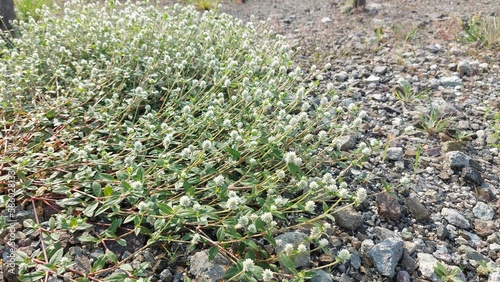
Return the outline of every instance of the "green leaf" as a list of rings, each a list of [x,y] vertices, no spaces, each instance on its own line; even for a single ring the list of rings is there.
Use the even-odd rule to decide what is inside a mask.
[[[294,274],[297,274],[298,272],[295,268],[295,263],[293,259],[288,256],[284,253],[281,253],[279,256],[281,262],[285,268]]]
[[[52,256],[49,261],[50,264],[55,264],[62,258],[63,254],[63,249],[60,249],[56,251]]]
[[[96,243],[100,241],[99,239],[91,235],[82,235],[78,237],[78,240],[81,242],[92,242]]]
[[[111,181],[115,181],[115,179],[112,175],[104,173],[99,173],[98,176],[99,179],[104,180]]]
[[[127,263],[128,264],[124,264],[120,265],[120,267],[119,268],[123,270],[132,272],[134,270],[132,266],[131,265]]]
[[[327,203],[325,202],[323,202],[322,205],[323,212],[326,213],[328,211],[329,207]]]
[[[233,159],[233,160],[237,161],[241,158],[241,154],[236,150],[228,147],[227,146],[226,151],[230,153],[230,154]]]
[[[258,251],[260,248],[257,244],[250,239],[248,239],[243,241],[244,243],[245,244],[252,249]]]
[[[233,268],[229,268],[224,275],[225,280],[226,279],[229,279],[234,277],[239,274],[240,271],[239,271],[237,267],[231,267]]]
[[[298,175],[297,174],[300,170],[300,168],[294,164],[293,163],[289,163],[288,162],[287,167],[290,173],[294,176]]]
[[[92,272],[98,271],[99,270],[103,268],[105,264],[106,260],[106,256],[105,255],[101,255],[94,263],[92,267]]]
[[[127,243],[125,239],[121,238],[115,241],[117,242],[117,243],[122,246],[127,246]]]
[[[223,240],[225,237],[225,229],[222,227],[221,227],[217,230],[216,235],[217,239],[219,242],[223,241]]]
[[[208,260],[211,261],[215,258],[219,251],[219,248],[216,246],[214,246],[209,249],[209,253]]]
[[[126,191],[130,191],[132,190],[132,186],[127,182],[126,181],[122,181],[121,184],[121,185],[124,189]]]
[[[143,167],[138,167],[137,171],[136,172],[136,180],[141,181],[144,179],[144,171]]]
[[[121,282],[126,281],[129,277],[127,274],[123,273],[116,273],[104,279],[104,281],[109,282]]]
[[[101,197],[102,195],[102,187],[100,183],[95,181],[92,183],[92,187],[93,195],[97,197]]]
[[[53,109],[51,110],[44,114],[46,115],[44,115],[48,120],[49,118],[49,120],[54,118],[56,113],[57,112]]]
[[[34,271],[36,272],[32,272],[25,274],[23,274],[18,277],[21,282],[25,282],[42,281],[45,277],[45,272],[43,271]]]
[[[100,202],[96,202],[98,201],[94,202],[88,206],[83,210],[83,214],[88,217],[93,217],[94,212],[97,207],[98,207],[99,203]]]
[[[157,203],[157,206],[161,212],[167,215],[173,214],[174,212],[172,208],[168,205],[163,203]]]
[[[104,196],[108,197],[108,196],[112,195],[113,191],[113,190],[110,186],[106,186],[103,190],[103,192]]]
[[[64,198],[66,199],[61,199],[56,201],[57,205],[64,207],[67,206],[73,206],[78,205],[82,203],[82,200],[79,198]]]
[[[23,171],[19,170],[16,172],[17,177],[23,181],[24,182],[26,182],[26,177]]]
[[[183,185],[185,191],[188,197],[189,196],[194,196],[195,191],[195,187],[190,184],[187,180],[184,180]]]

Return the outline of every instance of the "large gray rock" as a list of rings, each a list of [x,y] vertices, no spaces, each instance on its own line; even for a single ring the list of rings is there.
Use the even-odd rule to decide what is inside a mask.
[[[488,280],[488,282],[500,282],[500,267],[498,267],[492,271],[489,275]]]
[[[452,225],[458,227],[466,229],[470,229],[470,224],[468,220],[461,214],[456,210],[454,209],[447,208],[443,208],[441,211],[441,215]]]
[[[463,152],[457,151],[452,151],[447,153],[446,154],[446,160],[451,168],[454,169],[461,169],[469,166],[469,157],[465,154]]]
[[[353,231],[356,230],[361,227],[361,226],[363,222],[362,215],[351,207],[350,207],[346,209],[343,209],[335,213],[334,216],[336,223],[342,227]]]
[[[446,87],[454,87],[462,85],[462,79],[459,78],[461,77],[453,76],[451,77],[443,77],[439,79],[439,82],[441,86]]]
[[[276,253],[279,255],[285,251],[285,245],[289,244],[293,245],[295,251],[298,245],[303,243],[306,247],[306,252],[300,253],[294,257],[295,268],[304,267],[308,267],[310,262],[310,244],[306,243],[306,239],[307,235],[301,232],[287,232],[280,235],[275,238],[276,241],[280,240],[281,242],[276,248]],[[282,262],[279,263],[283,266]]]
[[[413,217],[418,220],[425,220],[429,218],[430,218],[430,211],[416,199],[414,198],[405,198],[404,201],[405,204],[408,209],[408,210]]]
[[[196,277],[198,281],[209,281],[214,282],[218,281],[223,278],[228,262],[221,254],[217,254],[213,260],[209,261],[209,257],[208,250],[204,250],[194,254],[190,260],[190,273]]]
[[[389,160],[394,161],[398,161],[403,159],[403,149],[400,147],[391,147],[387,149],[386,154],[386,159]]]
[[[423,277],[430,279],[433,281],[436,281],[437,277],[435,273],[434,272],[434,268],[437,264],[438,261],[433,255],[425,253],[417,253],[418,266],[420,271],[421,272]]]
[[[483,202],[476,202],[478,203],[474,206],[473,211],[474,215],[479,219],[487,221],[493,219],[494,214],[494,210],[487,204]]]
[[[395,269],[399,261],[403,254],[403,250],[404,244],[402,240],[397,238],[389,238],[372,247],[368,252],[368,256],[369,256],[378,272],[384,276],[390,277],[392,278],[395,274]]]
[[[310,281],[313,282],[333,282],[333,281],[330,275],[326,272],[322,270],[318,270],[314,272],[317,274],[317,275],[313,277]]]

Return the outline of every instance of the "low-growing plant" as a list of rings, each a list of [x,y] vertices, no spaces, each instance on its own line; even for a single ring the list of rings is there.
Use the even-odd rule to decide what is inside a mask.
[[[16,11],[19,19],[24,21],[28,21],[31,17],[36,21],[40,20],[41,15],[41,13],[40,15],[41,9],[44,5],[49,6],[53,3],[53,0],[14,0],[15,6]]]
[[[410,85],[405,83],[401,84],[403,85],[398,85],[398,86],[394,88],[394,95],[395,95],[397,99],[406,104],[406,103],[410,103],[416,101],[414,100],[419,100],[425,97],[429,90],[419,91],[415,89],[412,89]]]
[[[183,0],[187,3],[193,5],[197,8],[201,10],[212,10],[216,9],[219,4],[220,1],[218,0]]]
[[[429,137],[437,133],[443,132],[448,128],[449,124],[449,119],[443,116],[438,109],[431,107],[428,113],[420,115],[420,119],[419,128],[426,132]]]
[[[434,272],[442,282],[461,282],[462,280],[459,276],[461,272],[460,268],[456,267],[450,269],[450,270],[441,263],[438,261],[436,265],[435,267],[434,265]]]
[[[202,249],[209,250],[209,259],[222,254],[229,262],[226,279],[269,281],[274,278],[308,277],[309,271],[299,271],[292,276],[276,265],[281,257],[263,246],[276,247],[275,235],[307,225],[311,230],[306,244],[323,247],[335,213],[339,208],[361,203],[367,197],[365,189],[354,190],[340,177],[353,166],[362,166],[362,160],[374,150],[367,145],[341,153],[336,140],[357,130],[366,113],[353,107],[343,108],[330,86],[326,94],[318,90],[318,75],[304,76],[302,69],[292,64],[292,53],[282,37],[273,35],[265,26],[257,27],[211,11],[200,13],[191,7],[174,6],[160,11],[151,6],[130,4],[102,7],[71,0],[64,5],[64,18],[43,7],[40,21],[19,22],[20,37],[11,39],[16,48],[9,48],[5,41],[0,40],[0,125],[4,130],[5,163],[15,171],[17,179],[16,202],[34,208],[43,205],[55,210],[55,215],[38,216],[23,223],[30,234],[35,232],[42,238],[40,246],[28,255],[19,251],[20,279],[26,281],[66,274],[75,279],[139,280],[153,275],[151,265],[144,263],[137,266],[130,260],[147,248],[162,250],[164,244],[179,244],[190,254]],[[73,269],[74,257],[58,246],[60,233],[80,234],[78,242],[103,247],[102,254],[87,270]],[[126,237],[140,234],[148,238],[146,244],[120,259],[107,247],[112,242],[127,246]]]
[[[500,48],[500,20],[497,16],[490,17],[484,16],[481,12],[473,15],[466,21],[462,21],[462,27],[463,33],[462,39],[468,42],[472,42],[477,43],[487,48]]]

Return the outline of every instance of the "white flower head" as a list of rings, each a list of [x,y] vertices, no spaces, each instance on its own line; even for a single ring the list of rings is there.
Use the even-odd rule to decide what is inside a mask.
[[[205,140],[204,142],[203,140],[202,147],[203,149],[207,151],[209,151],[212,147],[212,142],[209,140]]]
[[[324,238],[322,239],[320,239],[318,243],[319,245],[319,247],[326,247],[328,244],[328,240]]]
[[[267,224],[271,224],[272,220],[273,222],[273,217],[272,213],[268,212],[267,212],[261,215],[262,222],[263,221]]]
[[[360,188],[356,191],[356,195],[355,202],[358,204],[360,204],[366,199],[367,195],[366,189],[362,188]]]
[[[350,195],[349,190],[345,189],[346,188],[341,188],[338,192],[338,196],[343,199],[347,199]]]
[[[343,249],[339,251],[337,255],[337,258],[343,262],[344,262],[348,261],[351,257],[351,256],[350,252],[346,249]]]
[[[310,201],[306,202],[306,203],[304,207],[305,210],[309,212],[314,212],[315,207],[315,203],[313,201]]]
[[[284,252],[288,255],[292,253],[294,249],[294,246],[292,244],[288,243],[286,244],[285,244],[284,248]]]
[[[219,175],[213,179],[216,185],[221,186],[223,186],[225,184],[225,180],[223,175]]]
[[[296,166],[300,166],[302,164],[302,160],[301,158],[297,156],[295,152],[287,152],[286,154],[285,152],[284,159],[285,163],[292,163],[296,165]]]
[[[297,247],[297,251],[300,253],[304,253],[307,252],[307,247],[303,244],[299,244]]]
[[[245,259],[242,264],[243,267],[243,271],[246,272],[250,272],[252,271],[254,267],[254,263],[252,259],[248,258],[249,259]]]
[[[183,196],[179,199],[179,204],[184,207],[189,207],[191,204],[191,198],[188,196],[185,195]]]
[[[265,269],[262,274],[262,277],[263,281],[268,282],[266,281],[270,281],[272,280],[274,275],[272,271],[269,269]]]

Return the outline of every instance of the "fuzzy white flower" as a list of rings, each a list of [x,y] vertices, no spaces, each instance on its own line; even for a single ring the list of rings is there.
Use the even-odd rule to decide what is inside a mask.
[[[252,271],[254,267],[254,263],[252,259],[248,258],[249,259],[245,259],[242,264],[243,270],[245,272],[250,272]]]
[[[302,164],[302,160],[301,158],[297,156],[295,152],[286,152],[284,156],[284,160],[288,165],[288,163],[292,163],[296,165],[296,166],[300,166]]]
[[[307,252],[307,247],[303,244],[299,244],[297,247],[297,251],[300,253],[304,253]]]
[[[262,278],[264,282],[267,282],[272,280],[274,275],[272,271],[269,269],[265,269],[262,273]]]
[[[284,179],[286,176],[285,172],[282,170],[278,170],[276,174],[277,178],[280,179]]]
[[[202,147],[203,149],[207,151],[209,151],[212,147],[212,142],[209,140],[205,140],[204,142],[203,140]]]
[[[292,244],[288,243],[286,244],[285,244],[284,248],[284,252],[288,255],[292,253],[294,249],[294,246]]]
[[[324,238],[322,239],[321,239],[318,241],[319,247],[326,247],[328,244],[328,240]]]
[[[191,204],[191,198],[188,196],[182,196],[179,200],[179,204],[184,207],[189,207]]]
[[[351,256],[350,252],[346,249],[343,249],[338,252],[337,257],[339,259],[343,262],[344,262],[348,261],[351,257]]]
[[[362,188],[360,188],[356,191],[356,195],[355,202],[358,204],[360,204],[366,199],[367,195],[366,189]]]
[[[309,188],[313,190],[318,189],[319,187],[318,183],[316,181],[312,181],[309,185]]]
[[[338,196],[343,199],[347,199],[350,195],[349,190],[345,189],[346,188],[341,188],[338,192]]]
[[[219,175],[213,179],[216,185],[221,186],[223,186],[225,184],[225,180],[223,175]]]
[[[361,153],[366,156],[370,155],[371,153],[371,149],[368,147],[366,147],[362,149]]]
[[[306,202],[306,203],[304,207],[305,210],[309,212],[314,212],[315,207],[315,203],[313,201],[310,201]]]
[[[250,224],[249,226],[248,224],[247,230],[251,233],[257,233],[257,229],[255,225],[254,224]]]
[[[280,207],[284,206],[288,201],[288,199],[281,197],[283,196],[279,196],[277,197],[276,197],[275,201],[274,201],[277,206]]]
[[[247,216],[242,216],[238,219],[238,223],[242,225],[243,226],[247,226],[249,222],[249,220]]]
[[[273,222],[273,217],[272,213],[268,212],[267,212],[261,215],[262,222],[263,221],[267,224],[271,224],[272,220]]]
[[[199,234],[195,233],[197,234],[194,234],[192,240],[191,239],[191,244],[195,245],[199,242],[201,238]]]

